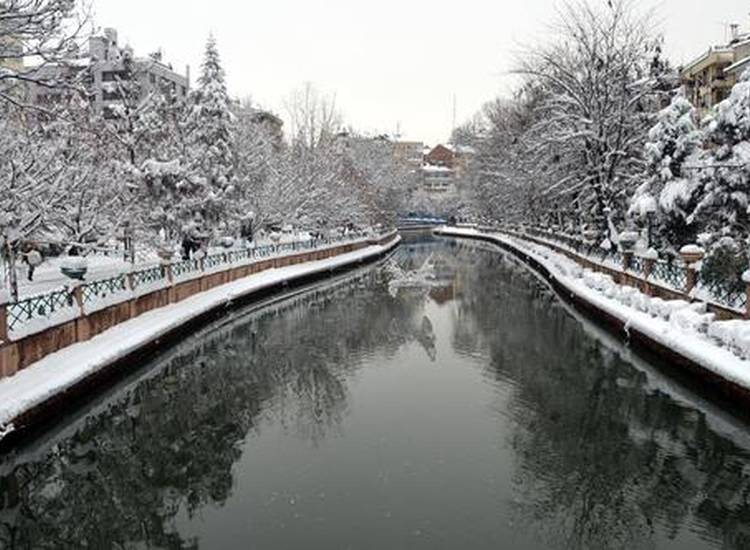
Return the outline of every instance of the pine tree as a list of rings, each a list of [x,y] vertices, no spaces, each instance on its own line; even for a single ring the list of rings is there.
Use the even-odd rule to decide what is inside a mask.
[[[677,249],[688,242],[694,242],[696,227],[688,218],[696,206],[697,196],[697,184],[685,170],[684,164],[699,152],[702,140],[702,135],[695,122],[696,112],[681,89],[666,108],[659,112],[657,123],[650,129],[644,149],[644,157],[647,163],[645,183],[638,188],[632,200],[629,214],[643,223],[654,224],[650,228],[651,244],[663,248],[673,247]]]
[[[190,110],[187,123],[189,135],[188,156],[188,181],[191,188],[192,206],[195,217],[208,227],[215,227],[222,223],[227,223],[227,208],[231,200],[234,189],[234,117],[230,108],[230,101],[215,39],[211,36],[207,42],[198,89],[191,94],[190,103]]]
[[[750,185],[750,71],[747,71],[733,88],[730,97],[719,104],[714,118],[709,124],[707,137],[715,147],[705,160],[705,168],[700,175],[702,198],[694,212],[693,217],[702,222],[709,232],[718,233],[746,238],[750,229],[750,216],[748,212]]]

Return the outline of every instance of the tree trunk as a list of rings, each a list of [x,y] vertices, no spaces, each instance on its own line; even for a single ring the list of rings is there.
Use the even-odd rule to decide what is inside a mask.
[[[10,243],[7,243],[3,248],[3,254],[7,269],[8,285],[12,302],[18,302],[18,285],[16,268],[15,263],[15,253]]]

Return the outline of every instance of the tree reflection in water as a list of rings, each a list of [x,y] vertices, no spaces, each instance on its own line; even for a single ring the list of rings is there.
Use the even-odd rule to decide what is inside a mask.
[[[710,429],[705,413],[676,401],[661,391],[648,391],[645,374],[620,357],[620,351],[589,337],[584,324],[571,321],[570,314],[545,286],[529,276],[525,268],[493,251],[460,274],[466,280],[457,299],[460,322],[455,323],[454,345],[466,353],[485,353],[491,360],[486,375],[496,380],[513,380],[516,389],[509,407],[504,404],[502,414],[511,414],[515,427],[510,443],[517,458],[514,499],[517,519],[554,548],[655,548],[660,537],[672,540],[688,530],[725,548],[750,548],[750,452]],[[738,433],[748,429],[736,420]],[[693,547],[687,539],[683,548]]]
[[[226,505],[238,484],[236,469],[246,453],[257,452],[262,435],[272,425],[305,442],[314,453],[338,431],[353,409],[352,386],[363,368],[386,364],[411,344],[428,365],[400,365],[387,375],[386,389],[415,371],[419,383],[405,383],[392,404],[417,415],[380,446],[384,479],[398,479],[407,485],[376,486],[389,507],[421,497],[437,471],[445,475],[433,485],[456,490],[468,498],[466,516],[452,517],[449,504],[431,498],[418,513],[425,519],[438,518],[451,540],[425,540],[421,547],[455,547],[461,539],[471,548],[485,547],[468,532],[460,532],[469,520],[485,536],[505,537],[510,512],[514,530],[538,534],[540,546],[559,548],[649,548],[671,541],[673,547],[750,548],[750,456],[746,425],[695,402],[658,389],[652,370],[581,322],[523,267],[487,246],[427,239],[407,245],[395,258],[399,272],[427,274],[421,284],[405,285],[393,292],[394,266],[370,269],[259,310],[238,315],[183,342],[97,403],[93,410],[0,462],[0,548],[191,548],[199,543],[180,532],[178,517],[200,517],[205,510]],[[471,430],[476,425],[503,434],[512,463],[510,492],[467,495],[477,478],[465,468],[500,475],[508,468],[493,468],[501,451],[490,442],[495,434]],[[439,377],[468,391],[476,377],[482,385],[476,399],[488,399],[490,408],[419,398],[435,389],[426,380]],[[453,440],[440,422],[444,402],[452,426],[469,428]],[[387,438],[390,430],[368,416],[364,424],[377,426],[373,433]],[[439,442],[412,436],[413,426],[427,429]],[[406,473],[387,466],[401,465],[403,455],[414,459]],[[346,504],[377,505],[356,493]],[[453,448],[454,441],[471,441],[477,449]],[[356,479],[364,473],[353,466],[350,474]],[[436,388],[452,394],[454,385]]]
[[[0,548],[124,548],[139,543],[152,547],[173,548],[194,547],[198,543],[181,539],[174,528],[173,520],[182,507],[192,514],[208,503],[222,504],[233,490],[232,465],[240,458],[243,441],[269,416],[314,444],[339,423],[347,408],[346,375],[358,367],[360,357],[375,353],[391,354],[417,336],[414,326],[421,325],[421,301],[390,298],[383,272],[371,271],[357,277],[262,310],[182,345],[176,356],[150,368],[148,374],[130,390],[108,403],[104,413],[88,416],[72,436],[65,437],[33,459],[8,457],[0,470]]]

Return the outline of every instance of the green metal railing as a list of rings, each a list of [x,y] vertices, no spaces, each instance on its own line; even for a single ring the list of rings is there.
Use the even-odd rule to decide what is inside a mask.
[[[552,232],[537,228],[504,227],[500,230],[518,237],[530,236],[542,242],[548,242],[564,250],[572,252],[593,263],[602,265],[610,269],[624,270],[625,257],[618,249],[604,250],[593,243],[587,242],[581,237]],[[743,284],[721,285],[723,284],[703,282],[699,273],[696,287],[701,299],[738,312],[745,312],[748,306],[747,294]],[[682,261],[670,259],[658,259],[653,263],[647,280],[681,293],[688,293],[688,268]],[[633,254],[628,261],[627,271],[644,280],[646,275],[645,259]],[[737,273],[737,279],[741,281],[741,274]]]
[[[364,232],[354,232],[335,238],[321,238],[287,243],[271,244],[251,248],[233,249],[217,254],[211,254],[201,260],[197,259],[182,260],[168,265],[161,265],[138,270],[128,275],[124,273],[106,279],[91,281],[79,286],[81,303],[77,303],[75,289],[67,287],[37,296],[6,304],[7,328],[9,333],[22,331],[24,327],[31,330],[31,325],[38,321],[41,327],[44,320],[63,310],[67,309],[78,315],[82,313],[81,308],[120,294],[126,301],[129,292],[152,287],[161,283],[166,287],[169,283],[170,273],[173,282],[199,275],[207,271],[214,271],[224,266],[228,269],[237,264],[249,262],[361,240],[369,235]]]

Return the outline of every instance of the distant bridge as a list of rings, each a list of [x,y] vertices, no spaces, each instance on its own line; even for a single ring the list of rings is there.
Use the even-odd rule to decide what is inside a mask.
[[[418,217],[405,217],[398,220],[397,225],[399,230],[410,230],[414,231],[417,230],[432,229],[436,227],[442,226],[447,224],[447,220],[437,217],[422,216]]]

